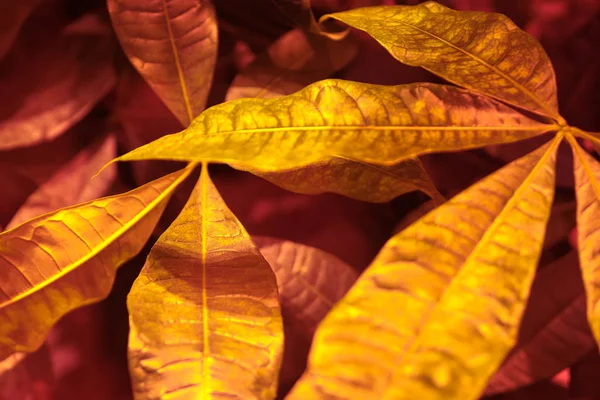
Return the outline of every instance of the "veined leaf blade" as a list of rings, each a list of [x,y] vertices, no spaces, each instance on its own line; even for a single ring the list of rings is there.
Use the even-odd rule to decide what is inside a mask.
[[[283,343],[282,323],[280,314],[275,276],[241,224],[227,207],[203,167],[201,178],[180,215],[154,246],[140,275],[136,280],[128,297],[128,307],[130,314],[129,362],[136,400],[172,397],[183,398],[245,398],[270,399],[275,396]]]
[[[455,11],[430,0],[415,6],[379,6],[360,8],[324,16],[321,20],[333,18],[366,32],[379,42],[398,60],[409,65],[422,67],[456,84],[488,95],[526,109],[552,118],[562,124],[565,120],[559,115],[555,77],[552,65],[542,46],[532,36],[521,30],[509,19],[502,14],[470,11]]]
[[[184,126],[204,110],[214,70],[218,47],[216,18],[214,9],[210,0],[159,0],[155,1],[137,0],[108,0],[108,7],[116,33],[130,61]]]
[[[336,306],[317,329],[307,371],[288,398],[293,399],[340,397],[350,399],[372,398],[389,399],[476,399],[515,341],[520,320],[539,258],[554,191],[556,149],[563,136],[559,134],[552,142],[492,174],[431,212],[391,239],[350,291]]]
[[[194,120],[187,129],[179,133],[165,136],[116,159],[122,161],[157,159],[204,161],[239,164],[262,171],[285,170],[307,165],[332,156],[339,156],[387,166],[423,153],[463,150],[498,143],[506,143],[533,137],[557,128],[557,126],[537,122],[500,103],[480,95],[451,86],[431,84],[415,84],[391,87],[330,79],[316,83],[294,94],[274,99],[241,99],[211,107]]]
[[[103,299],[110,291],[118,266],[137,254],[149,237],[173,191],[192,170],[186,169],[166,176],[126,193],[95,200],[40,216],[0,234],[0,320],[0,360],[16,352],[32,352],[40,346],[52,325],[66,313],[78,307]]]

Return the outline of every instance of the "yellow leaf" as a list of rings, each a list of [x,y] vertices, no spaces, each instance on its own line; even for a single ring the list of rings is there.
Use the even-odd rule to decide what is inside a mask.
[[[140,275],[136,280],[128,297],[128,307],[130,316],[129,365],[136,399],[210,399],[215,398],[272,399],[275,395],[283,342],[282,327],[275,276],[241,224],[227,207],[203,167],[201,178],[180,215],[154,246]]]
[[[270,46],[266,53],[259,56],[235,77],[226,95],[227,101],[243,98],[271,98],[291,94],[316,81],[327,78],[337,71],[345,67],[356,55],[358,51],[358,44],[354,36],[349,36],[341,41],[334,41],[325,37],[304,32],[298,28],[287,33]]]
[[[66,208],[38,217],[0,234],[0,361],[15,352],[32,352],[40,346],[52,325],[66,313],[78,307],[95,302],[107,296],[112,286],[117,267],[135,255],[142,247],[150,235],[174,189],[190,173],[191,169],[185,169],[156,180],[127,193],[95,200],[90,202]]]
[[[518,28],[512,21],[503,15],[495,13],[454,11],[435,2],[429,1],[416,6],[378,6],[355,9],[323,16],[321,21],[333,18],[368,33],[388,50],[392,56],[405,64],[422,67],[456,84],[488,95],[526,109],[552,118],[561,124],[566,124],[558,112],[557,94],[554,70],[550,61],[541,45],[531,36]]]
[[[416,158],[407,159],[396,165],[388,166],[382,166],[370,164],[341,157],[332,157],[303,167],[277,172],[262,172],[236,165],[232,165],[237,169],[249,171],[287,190],[298,193],[312,195],[330,192],[339,194],[362,201],[380,203],[388,202],[405,193],[417,190],[422,191],[438,202],[442,202],[443,198],[430,178],[420,161]]]
[[[324,80],[316,83],[294,94],[274,99],[241,99],[211,107],[194,120],[187,129],[179,133],[165,136],[116,159],[123,161],[158,159],[208,161],[238,164],[264,171],[288,169],[311,164],[330,156],[340,156],[359,161],[390,165],[420,154],[474,148],[491,144],[512,142],[542,134],[558,127],[537,122],[500,103],[480,95],[451,86],[424,83],[398,86],[384,86],[337,80]]]
[[[579,258],[586,292],[587,304],[587,313],[589,322],[597,342],[600,343],[600,259],[599,255],[600,249],[599,235],[600,229],[600,163],[582,149],[569,132],[566,136],[572,148],[574,155],[575,186],[577,201],[577,225]]]
[[[108,8],[118,37],[131,62],[185,127],[197,115],[204,110],[213,74],[217,52],[217,28],[214,8],[209,0],[108,0]]]
[[[478,398],[486,383],[515,342],[520,321],[540,254],[554,192],[556,150],[563,137],[560,133],[552,142],[499,170],[442,205],[391,239],[351,290],[334,308],[316,331],[307,371],[292,392],[289,399],[343,398],[348,399],[420,399],[468,400]]]

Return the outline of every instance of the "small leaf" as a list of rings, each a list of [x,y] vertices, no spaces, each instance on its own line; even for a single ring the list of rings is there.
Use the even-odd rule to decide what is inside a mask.
[[[554,191],[556,149],[563,137],[560,133],[552,142],[499,170],[442,205],[391,239],[349,292],[324,320],[316,332],[307,371],[292,391],[290,399],[345,398],[350,399],[477,399],[487,381],[515,342],[520,321],[539,258]]]
[[[577,201],[577,217],[578,245],[579,255],[587,301],[587,316],[594,335],[597,342],[600,343],[600,275],[597,271],[600,267],[600,245],[598,240],[600,229],[600,163],[582,149],[569,132],[567,138],[572,148],[574,155],[575,188]]]
[[[585,296],[577,259],[577,255],[574,251],[539,270],[532,286],[531,293],[521,324],[517,343],[504,360],[501,366],[488,383],[485,394],[490,395],[515,390],[550,378],[573,364],[594,348],[595,342],[588,325],[585,313]]]
[[[306,33],[298,28],[285,34],[269,47],[266,53],[259,56],[236,76],[230,87],[226,97],[227,101],[243,98],[271,98],[291,94],[316,81],[330,77],[334,73],[345,67],[358,53],[358,44],[355,38],[350,36],[341,41],[334,41],[325,37]]]
[[[263,171],[289,169],[318,162],[329,156],[340,156],[359,161],[388,165],[425,153],[469,149],[491,144],[512,142],[535,136],[556,128],[556,126],[539,123],[491,99],[451,86],[431,84],[416,84],[391,87],[336,80],[319,81],[292,95],[273,99],[241,99],[211,107],[194,120],[190,126],[182,132],[166,136],[116,159],[122,161],[157,159],[207,161],[240,164]]]
[[[84,202],[106,195],[116,177],[117,170],[114,168],[93,179],[90,179],[98,170],[104,164],[117,154],[116,141],[114,135],[108,135],[85,149],[70,160],[54,173],[51,178],[39,186],[37,190],[30,195],[8,224],[7,230],[37,216],[65,207]]]
[[[488,95],[526,109],[552,118],[561,124],[565,123],[558,113],[557,91],[553,67],[543,48],[532,36],[521,30],[509,19],[503,15],[495,13],[454,11],[435,2],[429,1],[416,6],[379,6],[355,9],[324,16],[321,21],[333,18],[366,32],[379,42],[399,61],[412,66],[420,66],[456,84]]]
[[[209,0],[165,0],[157,1],[135,0],[108,0],[108,7],[116,33],[130,61],[185,127],[192,119],[203,111],[206,103],[217,55],[217,28],[214,8]]]
[[[202,175],[182,213],[154,246],[140,275],[136,280],[128,297],[130,319],[129,362],[136,399],[179,398],[201,399],[224,398],[273,399],[276,393],[278,369],[282,353],[283,337],[275,276],[241,224],[227,207],[203,167]]]
[[[107,34],[84,34],[66,29],[57,39],[46,47],[26,47],[27,54],[16,54],[3,60],[0,83],[2,95],[11,101],[2,103],[0,110],[0,150],[29,146],[54,139],[80,121],[113,87],[116,81],[112,58],[115,45]]]
[[[49,329],[66,313],[78,307],[95,302],[106,297],[111,289],[117,267],[135,255],[142,247],[150,235],[173,191],[192,170],[186,169],[167,176],[124,194],[104,198],[59,210],[36,218],[0,234],[0,356],[0,360],[15,352],[32,352],[41,345]]]
[[[0,59],[2,59],[13,43],[19,32],[23,23],[31,13],[41,2],[41,0],[21,0],[19,1],[8,1],[0,2]]]

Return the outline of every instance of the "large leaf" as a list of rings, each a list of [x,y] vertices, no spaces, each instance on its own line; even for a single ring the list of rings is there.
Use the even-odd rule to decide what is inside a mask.
[[[586,319],[585,310],[585,296],[577,259],[577,255],[574,251],[540,270],[535,278],[519,332],[518,341],[489,382],[485,393],[489,395],[515,390],[552,377],[573,364],[594,348],[595,342]]]
[[[67,29],[52,42],[46,40],[42,45],[25,47],[26,51],[11,53],[11,57],[5,59],[0,70],[2,95],[11,101],[3,102],[0,108],[0,150],[26,146],[52,140],[81,120],[114,85],[116,81],[113,64],[114,43],[108,34],[100,33],[84,33]]]
[[[202,175],[183,211],[171,226],[160,238],[151,251],[143,270],[135,282],[128,298],[130,317],[129,361],[136,399],[179,398],[240,398],[269,399],[274,397],[277,385],[277,374],[282,352],[283,338],[275,277],[269,265],[262,256],[241,224],[227,207],[203,167]]]
[[[600,343],[600,246],[599,240],[600,224],[600,163],[582,149],[571,135],[567,133],[567,138],[573,149],[577,204],[577,216],[578,248],[587,301],[587,314],[590,325],[597,342]]]
[[[466,149],[498,143],[505,143],[532,137],[556,128],[556,126],[539,123],[493,100],[455,87],[425,83],[391,87],[336,80],[324,80],[316,83],[294,94],[274,99],[241,99],[211,107],[194,120],[190,126],[182,132],[166,136],[116,159],[124,161],[152,159],[192,160],[244,164],[248,167],[266,171],[289,169],[314,163],[330,156],[341,156],[355,160],[389,165],[425,153]]]
[[[354,286],[325,319],[316,333],[307,371],[293,390],[290,399],[313,399],[334,397],[352,399],[477,399],[487,381],[515,342],[519,324],[539,258],[554,191],[554,170],[556,150],[562,138],[560,134],[552,142],[499,170],[442,205],[391,239]]]
[[[355,9],[325,16],[321,20],[333,18],[368,33],[380,43],[398,60],[409,65],[422,67],[458,85],[472,89],[540,114],[550,117],[564,125],[564,120],[558,113],[557,92],[553,67],[542,46],[530,35],[522,31],[509,19],[501,14],[478,12],[461,12],[452,10],[432,1],[415,6],[379,6]]]
[[[108,0],[108,7],[115,30],[124,49],[132,63],[170,109],[185,126],[197,115],[204,110],[216,60],[217,50],[217,29],[215,13],[210,0]]]
[[[50,327],[66,313],[76,308],[99,300],[107,296],[112,286],[117,267],[135,255],[142,247],[150,235],[174,189],[190,173],[187,169],[172,174],[124,194],[117,195],[62,209],[30,220],[0,235],[0,361],[15,352],[32,352],[41,345]]]
[[[66,163],[51,176],[47,181],[42,184],[28,197],[9,223],[6,228],[9,229],[37,216],[68,206],[89,201],[107,194],[117,174],[116,168],[106,171],[94,179],[90,179],[98,170],[101,166],[111,159],[117,153],[115,135],[107,135],[86,148]]]
[[[0,2],[0,59],[2,59],[11,46],[18,34],[23,23],[34,9],[40,4],[41,0],[21,0],[19,1],[8,1]]]

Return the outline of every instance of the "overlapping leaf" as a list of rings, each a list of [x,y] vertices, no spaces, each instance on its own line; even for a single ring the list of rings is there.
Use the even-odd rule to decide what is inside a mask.
[[[157,1],[135,0],[108,0],[108,8],[116,31],[120,41],[131,62],[157,93],[169,108],[185,126],[197,115],[204,110],[216,60],[217,50],[217,29],[215,13],[210,0],[163,0]]]
[[[521,30],[505,16],[494,13],[454,11],[435,2],[429,1],[416,6],[379,6],[355,9],[325,16],[320,20],[333,18],[368,33],[380,43],[398,60],[409,65],[422,67],[458,85],[481,92],[512,104],[549,117],[564,123],[558,112],[555,76],[552,65],[543,48],[533,37]]]
[[[278,367],[281,357],[283,338],[275,277],[269,265],[252,242],[244,228],[227,207],[203,168],[201,178],[181,214],[153,247],[144,268],[134,284],[128,298],[130,317],[129,361],[136,399],[179,398],[199,399],[218,398],[239,398],[272,399],[276,393]]]
[[[58,319],[71,310],[104,298],[111,289],[117,267],[135,255],[142,247],[151,233],[174,189],[189,173],[190,169],[177,172],[124,194],[113,196],[66,208],[32,219],[0,235],[0,361],[15,352],[31,352],[41,345],[49,329]]]
[[[568,134],[567,138],[573,150],[577,203],[577,217],[578,245],[580,261],[586,291],[588,319],[597,342],[600,343],[600,249],[599,243],[600,221],[600,163],[582,149],[577,143],[573,137]]]
[[[4,150],[31,145],[51,140],[64,132],[82,119],[114,85],[116,81],[112,57],[114,50],[114,44],[109,36],[104,34],[85,34],[66,30],[52,43],[48,43],[48,47],[28,49],[29,54],[17,54],[4,60],[0,83],[3,96],[11,101],[3,102],[0,108],[0,150]]]
[[[585,296],[577,259],[577,255],[574,251],[539,270],[532,287],[531,293],[519,332],[519,337],[516,345],[507,356],[488,384],[485,393],[489,395],[515,390],[552,377],[573,364],[594,348],[595,342],[588,325],[585,313]]]
[[[455,87],[425,83],[391,87],[336,80],[319,81],[292,95],[274,99],[241,99],[212,107],[197,117],[187,129],[177,134],[168,135],[118,158],[123,161],[155,159],[210,161],[238,164],[264,171],[289,169],[314,163],[330,156],[341,156],[355,160],[390,165],[424,153],[467,149],[492,144],[510,142],[532,137],[556,128],[533,120],[493,100]]]
[[[335,397],[349,399],[476,399],[515,341],[519,324],[539,258],[554,191],[555,155],[562,136],[560,135],[550,143],[494,173],[442,205],[390,240],[356,284],[325,319],[317,330],[306,373],[293,390],[289,399],[314,399]]]
[[[39,186],[37,190],[28,197],[6,227],[8,229],[18,225],[30,219],[57,209],[84,202],[106,195],[116,176],[117,171],[114,167],[94,179],[90,179],[98,170],[104,164],[116,155],[116,141],[114,135],[107,135],[78,154],[53,174],[51,178]]]

